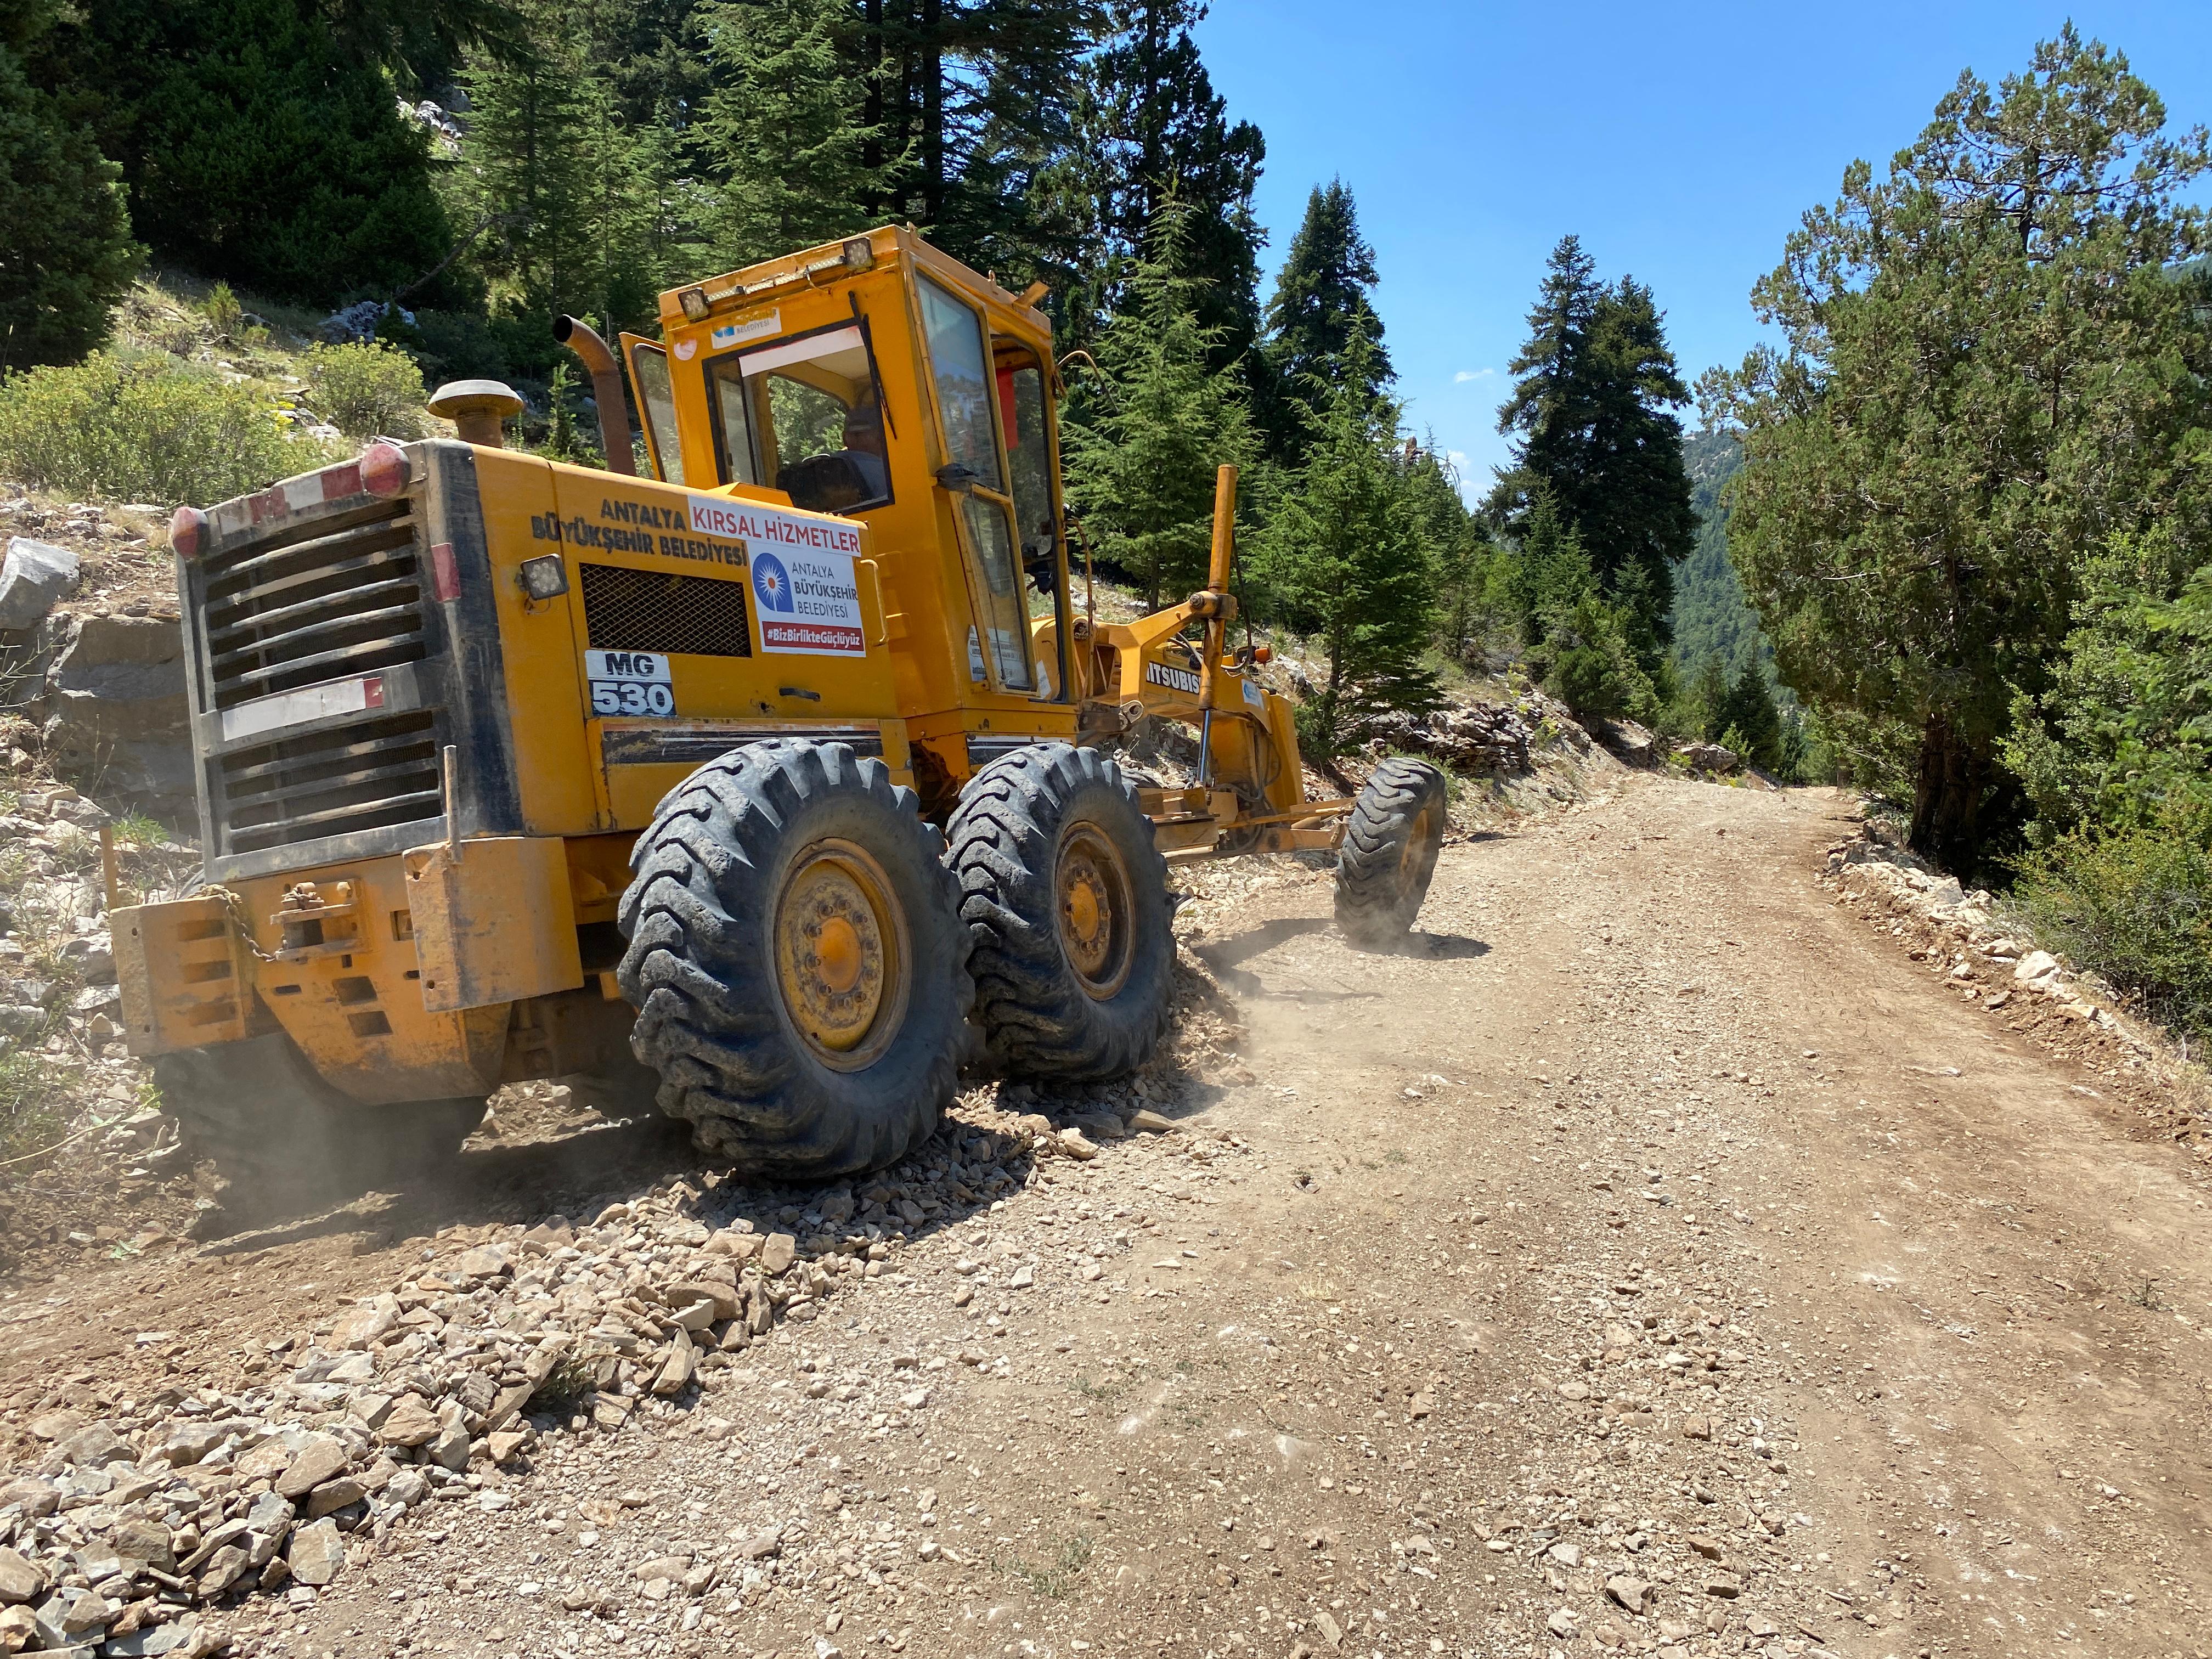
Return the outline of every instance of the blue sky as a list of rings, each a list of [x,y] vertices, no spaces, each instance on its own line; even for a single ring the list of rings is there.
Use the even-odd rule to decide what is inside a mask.
[[[2091,3],[2075,6],[1875,0],[1844,6],[1589,4],[1321,3],[1321,0],[1218,0],[1198,39],[1232,117],[1257,122],[1269,149],[1257,207],[1268,232],[1267,284],[1315,182],[1340,174],[1352,189],[1382,275],[1376,299],[1413,425],[1460,456],[1470,494],[1480,495],[1507,454],[1495,413],[1547,252],[1562,234],[1577,233],[1606,279],[1629,273],[1653,287],[1686,381],[1713,362],[1735,363],[1759,335],[1747,296],[1807,207],[1832,198],[1846,164],[1862,155],[1880,164],[1912,139],[1964,67],[1996,82],[2071,15],[2085,33],[2119,48],[2165,100],[2171,125],[2212,124],[2212,3]]]

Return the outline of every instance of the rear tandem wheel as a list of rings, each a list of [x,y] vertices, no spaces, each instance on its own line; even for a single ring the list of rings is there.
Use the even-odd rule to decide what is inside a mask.
[[[953,1092],[974,992],[968,969],[969,941],[939,833],[921,817],[913,790],[893,787],[884,764],[842,744],[781,739],[750,745],[707,763],[669,794],[635,845],[617,921],[629,944],[617,973],[621,991],[638,1012],[632,1052],[659,1074],[659,1109],[691,1123],[696,1144],[751,1175],[823,1180],[892,1164],[933,1133]]]
[[[1090,749],[1050,741],[1018,750],[982,769],[968,783],[949,827],[952,863],[959,878],[963,917],[974,931],[977,1011],[994,1057],[1015,1074],[1095,1081],[1129,1072],[1151,1056],[1168,1024],[1175,957],[1164,864],[1135,790],[1115,762]]]

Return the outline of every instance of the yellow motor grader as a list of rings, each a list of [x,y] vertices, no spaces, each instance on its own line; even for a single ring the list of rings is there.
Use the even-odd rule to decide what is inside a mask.
[[[118,909],[112,925],[127,1033],[196,1148],[265,1195],[302,1174],[333,1170],[363,1187],[453,1152],[501,1085],[558,1078],[599,1103],[654,1099],[710,1152],[757,1176],[826,1178],[895,1161],[938,1126],[974,1027],[1009,1074],[1095,1080],[1141,1064],[1167,1023],[1173,953],[1166,864],[1237,853],[1339,848],[1338,919],[1371,944],[1404,933],[1426,891],[1445,819],[1443,778],[1425,765],[1386,762],[1358,801],[1306,799],[1289,706],[1253,677],[1254,649],[1229,649],[1234,473],[1219,481],[1208,586],[1158,615],[1109,624],[1073,579],[1054,422],[1060,386],[1040,286],[1018,296],[894,227],[664,295],[660,339],[621,338],[651,477],[637,471],[615,352],[573,319],[556,326],[592,372],[609,468],[561,465],[501,447],[501,421],[520,401],[496,382],[459,382],[432,399],[461,438],[372,444],[357,459],[173,520],[207,883],[194,897]],[[1198,728],[1196,781],[1185,788],[1132,780],[1108,750],[1140,720],[1169,718]]]

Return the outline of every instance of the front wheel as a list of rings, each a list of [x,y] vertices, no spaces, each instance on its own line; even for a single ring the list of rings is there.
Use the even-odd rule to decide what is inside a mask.
[[[978,1011],[993,1056],[1015,1074],[1092,1081],[1121,1075],[1148,1059],[1168,1024],[1175,954],[1163,860],[1135,790],[1114,762],[1087,748],[1048,742],[1018,750],[981,769],[965,787],[949,829],[952,862],[960,883],[963,916],[974,931]]]
[[[635,846],[617,921],[629,944],[617,973],[621,991],[639,1012],[631,1042],[636,1059],[658,1072],[660,1110],[691,1123],[696,1144],[751,1176],[821,1180],[892,1164],[933,1133],[953,1092],[973,990],[968,970],[969,944],[938,832],[921,819],[914,792],[892,786],[885,766],[842,744],[778,739],[741,749],[703,766],[667,796]]]
[[[1403,938],[1412,926],[1430,885],[1447,820],[1448,790],[1443,773],[1426,763],[1400,757],[1385,760],[1373,770],[1356,804],[1339,850],[1334,909],[1339,927],[1354,943],[1371,948],[1385,948]]]

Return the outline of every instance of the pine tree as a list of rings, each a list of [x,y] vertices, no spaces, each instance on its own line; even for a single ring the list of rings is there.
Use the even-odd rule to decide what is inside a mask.
[[[30,85],[15,51],[52,24],[53,8],[33,5],[0,28],[0,373],[78,358],[106,337],[109,310],[127,284],[143,253],[131,240],[119,167],[101,155],[88,132],[69,120],[52,97]]]
[[[1741,426],[1747,461],[1730,489],[1729,550],[1771,641],[1783,680],[1834,730],[1864,735],[1888,788],[1911,794],[1911,846],[1970,878],[2000,827],[1984,821],[1984,801],[2011,789],[1999,757],[2018,709],[2034,707],[2058,663],[2084,559],[2168,525],[2179,546],[2204,546],[2212,532],[2195,457],[2212,422],[2212,340],[2203,325],[2212,285],[2174,268],[2206,248],[2205,217],[2185,197],[2212,161],[2204,130],[2167,134],[2163,105],[2119,56],[2069,27],[1996,90],[1968,73],[1884,176],[1854,162],[1834,206],[1812,211],[1753,298],[1785,343],[1700,386],[1711,408]]]
[[[1680,424],[1670,410],[1687,399],[1650,289],[1626,277],[1611,289],[1597,283],[1592,263],[1571,234],[1555,246],[1530,323],[1530,337],[1510,366],[1518,379],[1499,416],[1499,430],[1516,433],[1515,466],[1493,493],[1492,510],[1509,522],[1529,511],[1535,490],[1541,486],[1581,534],[1608,597],[1620,611],[1632,647],[1647,671],[1659,668],[1668,639],[1674,568],[1694,546],[1698,524],[1682,455]]]
[[[1340,178],[1311,191],[1303,222],[1290,244],[1267,311],[1267,339],[1261,353],[1269,400],[1261,413],[1273,453],[1292,465],[1303,457],[1313,428],[1309,415],[1334,401],[1327,390],[1346,383],[1348,344],[1356,337],[1363,341],[1358,393],[1372,400],[1395,377],[1369,296],[1378,279],[1373,251],[1360,234],[1352,195]]]
[[[1069,492],[1101,554],[1121,566],[1147,590],[1149,608],[1203,585],[1207,572],[1216,468],[1244,461],[1249,445],[1249,421],[1232,374],[1209,365],[1218,336],[1199,319],[1203,285],[1187,272],[1183,234],[1193,215],[1170,200],[1156,217],[1150,251],[1128,274],[1122,311],[1107,325],[1095,353],[1108,385],[1084,393],[1065,431]]]
[[[1340,383],[1321,392],[1327,401],[1313,419],[1304,464],[1261,538],[1255,568],[1291,627],[1318,644],[1325,659],[1325,677],[1298,713],[1302,740],[1317,759],[1342,753],[1364,719],[1384,709],[1429,708],[1437,697],[1437,677],[1421,660],[1434,632],[1437,604],[1435,569],[1409,504],[1397,428],[1397,405],[1369,392],[1377,375],[1375,345],[1357,322],[1342,348]]]

